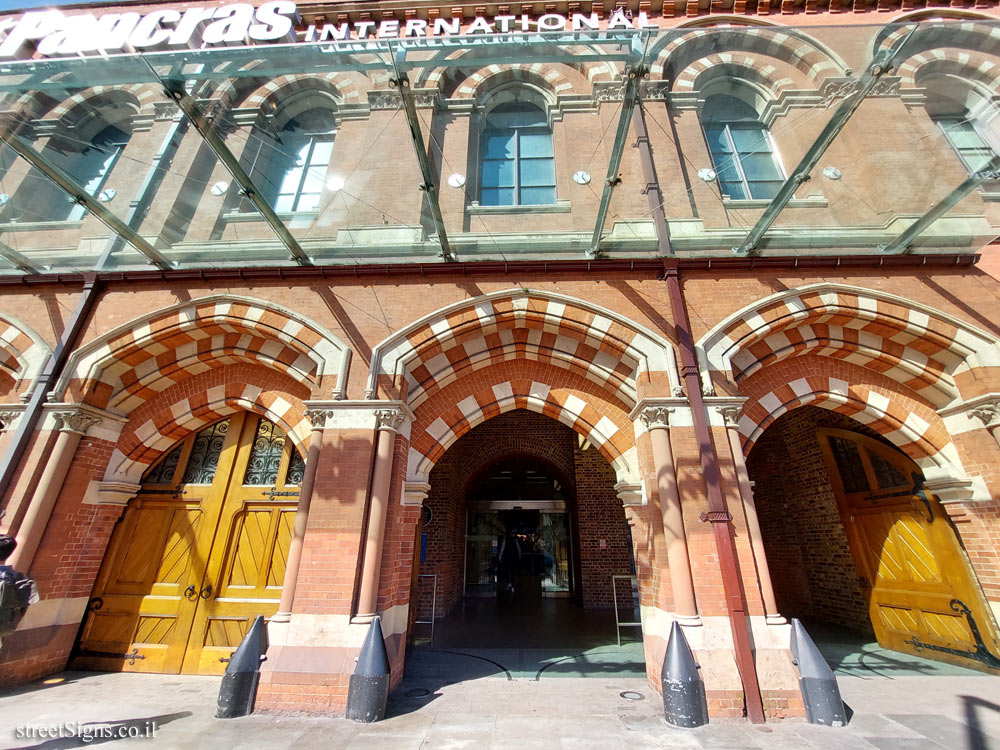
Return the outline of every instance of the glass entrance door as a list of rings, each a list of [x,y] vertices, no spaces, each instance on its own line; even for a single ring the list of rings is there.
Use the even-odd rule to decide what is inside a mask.
[[[535,503],[544,507],[525,507],[526,503],[511,507],[512,503],[493,502],[474,504],[468,511],[465,571],[465,595],[472,597],[492,597],[498,594],[498,582],[502,577],[517,578],[544,597],[570,596],[572,588],[571,538],[568,515],[563,503]],[[505,538],[510,531],[516,554],[505,554],[503,564],[516,566],[516,573],[501,569],[500,552],[506,545]]]

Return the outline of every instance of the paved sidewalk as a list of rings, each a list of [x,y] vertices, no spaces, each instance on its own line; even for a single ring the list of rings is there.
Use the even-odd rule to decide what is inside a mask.
[[[503,675],[444,685],[426,678],[408,680],[393,696],[387,721],[365,726],[339,719],[256,715],[238,720],[213,719],[219,678],[130,674],[66,672],[55,679],[0,692],[0,746],[48,750],[101,745],[166,748],[361,748],[440,749],[477,748],[643,750],[648,747],[793,750],[1000,750],[1000,678],[951,676],[883,678],[840,677],[841,692],[855,714],[848,728],[829,729],[791,720],[759,727],[739,722],[720,722],[695,730],[675,730],[663,722],[661,705],[643,679],[606,677],[508,680]],[[100,725],[142,732],[150,721],[158,724],[155,739],[108,740],[99,738],[87,743],[80,737],[16,739],[16,727],[39,727],[82,722],[92,731]],[[627,689],[642,693],[645,700],[631,702],[618,695]]]

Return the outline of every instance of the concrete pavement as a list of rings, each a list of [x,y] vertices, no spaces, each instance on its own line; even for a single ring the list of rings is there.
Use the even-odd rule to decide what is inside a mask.
[[[66,672],[55,678],[0,692],[0,746],[49,750],[100,745],[159,748],[391,748],[477,748],[641,750],[645,748],[693,748],[795,750],[1000,750],[1000,678],[981,676],[840,677],[841,692],[854,713],[849,727],[834,730],[791,720],[760,727],[738,722],[720,722],[695,730],[675,730],[664,723],[660,701],[641,678],[606,676],[508,679],[503,673],[448,685],[427,676],[407,680],[391,699],[389,719],[374,725],[359,725],[342,719],[259,715],[233,720],[213,719],[220,678],[132,674]],[[155,737],[118,740],[93,734],[142,733],[153,723],[157,726]],[[78,732],[78,723],[93,737],[88,743],[83,736],[38,736],[62,724],[66,735]],[[627,700],[619,694],[626,691],[640,692],[644,700]]]

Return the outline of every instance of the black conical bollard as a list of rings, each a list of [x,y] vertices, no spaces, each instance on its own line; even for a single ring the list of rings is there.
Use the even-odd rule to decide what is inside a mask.
[[[686,638],[679,624],[675,621],[672,625],[671,632],[661,671],[661,682],[665,717],[668,724],[689,729],[709,723],[706,694],[704,684]]]
[[[390,665],[380,624],[380,617],[376,616],[372,622],[360,653],[354,673],[350,676],[346,716],[354,721],[368,723],[379,721],[385,717],[388,699],[390,678]]]
[[[220,688],[216,718],[234,718],[248,715],[253,712],[256,694],[259,681],[259,670],[269,645],[264,616],[258,615],[240,645],[232,655],[224,673]]]
[[[840,694],[835,675],[799,620],[792,619],[792,642],[795,646],[797,653],[794,660],[798,668],[800,688],[805,706],[807,720],[811,723],[829,726],[845,726],[847,722],[846,710]]]

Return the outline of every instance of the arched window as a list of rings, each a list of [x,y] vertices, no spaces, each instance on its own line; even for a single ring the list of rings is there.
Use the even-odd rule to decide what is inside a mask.
[[[521,102],[506,102],[493,108],[486,117],[481,138],[480,205],[487,206],[547,205],[556,203],[555,171],[551,129],[542,110],[534,105]]]
[[[303,112],[288,120],[275,137],[266,135],[260,130],[256,130],[250,142],[256,145],[250,172],[251,178],[276,211],[282,213],[314,211],[318,209],[333,151],[336,124],[333,112],[329,108],[316,107]],[[243,210],[252,211],[252,206],[244,205]]]
[[[43,151],[43,157],[73,178],[86,194],[96,197],[107,187],[112,170],[130,139],[130,133],[115,125],[105,125],[97,133],[88,139],[81,138],[72,130],[54,135]],[[33,167],[26,176],[11,205],[17,219],[27,221],[77,221],[83,218],[86,208],[73,202],[71,197],[39,171]]]
[[[939,76],[925,82],[927,90],[927,110],[930,115],[970,174],[980,171],[997,154],[992,144],[988,122],[996,116],[988,101],[959,78],[952,76]]]
[[[772,199],[785,180],[768,131],[760,121],[757,112],[744,100],[728,94],[713,94],[707,100],[702,113],[702,120],[711,155],[723,195],[733,200]]]

